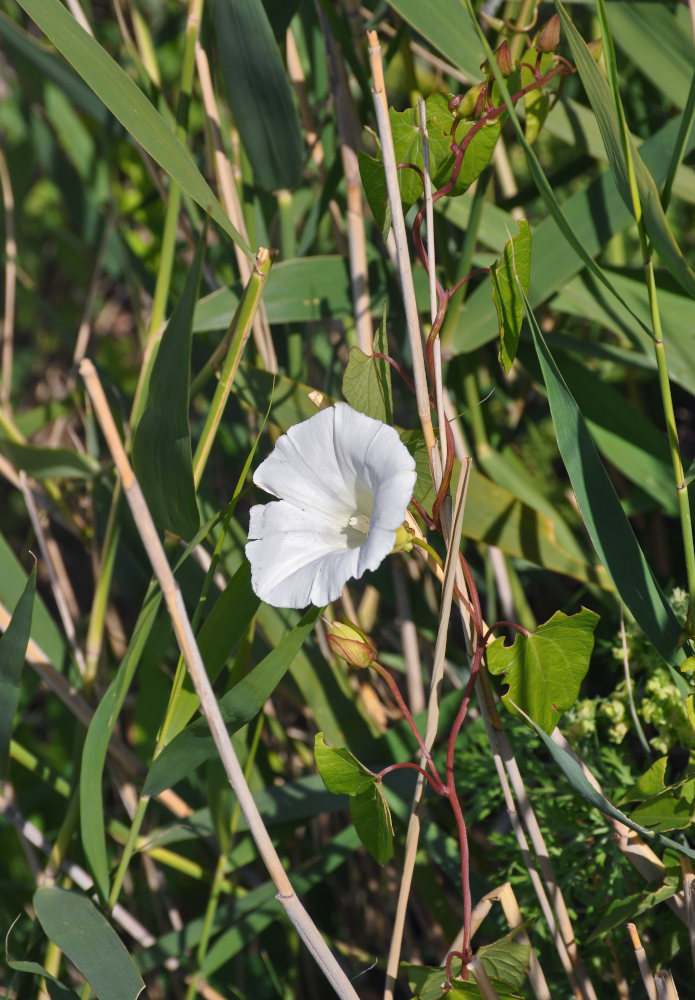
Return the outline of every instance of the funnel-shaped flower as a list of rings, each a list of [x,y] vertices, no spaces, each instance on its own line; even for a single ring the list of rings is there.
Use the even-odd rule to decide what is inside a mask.
[[[252,507],[250,514],[249,539],[245,552],[252,566],[252,587],[263,601],[277,607],[302,608],[311,603],[320,607],[338,598],[346,581],[376,569],[393,547],[397,528],[402,524],[416,480],[415,462],[393,428],[356,411],[342,402],[293,427],[278,440],[274,450],[255,472],[254,483],[280,499],[276,502]]]

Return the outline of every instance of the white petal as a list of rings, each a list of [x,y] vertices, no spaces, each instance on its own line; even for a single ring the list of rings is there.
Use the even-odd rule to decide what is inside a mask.
[[[374,505],[370,520],[371,525],[395,530],[402,522],[415,485],[416,478],[415,461],[401,441],[395,429],[355,411],[344,403],[337,403],[335,407],[336,413],[336,428],[335,441],[339,464],[343,470],[348,470],[369,489],[373,496]]]
[[[256,470],[253,478],[256,485],[303,510],[310,511],[337,524],[338,520],[344,525],[354,510],[354,498],[346,491],[344,478],[339,467],[333,442],[335,411],[332,407],[318,413],[308,420],[294,426],[278,440],[273,451]]]
[[[277,607],[302,608],[310,604],[322,606],[338,598],[346,581],[354,575],[358,565],[360,548],[348,549],[345,532],[340,533],[310,512],[304,512],[283,501],[252,507],[246,555],[252,566],[252,586],[256,594],[267,603]]]

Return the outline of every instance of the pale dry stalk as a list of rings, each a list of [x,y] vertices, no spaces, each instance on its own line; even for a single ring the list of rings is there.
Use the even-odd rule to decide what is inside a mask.
[[[423,344],[415,295],[410,257],[398,183],[397,170],[388,110],[381,57],[381,50],[376,32],[368,33],[370,62],[372,70],[374,107],[381,144],[385,176],[392,218],[392,228],[396,246],[398,269],[412,359],[412,364],[418,414],[423,431],[434,484],[437,490],[441,484],[442,472],[431,416]]]
[[[75,625],[70,610],[70,601],[66,596],[60,584],[59,578],[47,544],[46,531],[43,526],[30,488],[24,471],[19,471],[19,478],[20,487],[29,516],[49,578],[51,588],[66,636],[80,674],[84,678],[86,668],[83,651],[77,643]]]
[[[643,946],[634,923],[628,922],[627,929],[630,937],[639,971],[643,981],[647,994],[648,1000],[657,1000],[657,993],[654,978]]]
[[[0,405],[9,417],[11,410],[11,390],[12,378],[17,266],[17,247],[15,233],[15,205],[11,179],[4,154],[0,148],[0,179],[5,219],[5,286],[2,328],[2,349],[0,359],[2,367],[2,379],[0,383]]]
[[[323,146],[319,136],[307,92],[305,76],[293,32],[289,27],[286,33],[286,58],[287,72],[295,94],[300,116],[311,158],[316,168],[319,178],[324,186],[328,177]],[[343,230],[340,209],[335,199],[331,198],[328,203],[328,208],[333,240],[339,254],[343,257],[347,256],[348,251]]]
[[[459,476],[452,528],[443,577],[439,624],[433,662],[428,709],[423,740],[429,751],[437,735],[441,683],[443,678],[448,629],[459,561],[458,557],[468,480],[468,464]],[[387,962],[384,1000],[393,1000],[396,978],[400,959],[405,921],[420,833],[420,815],[425,783],[424,777],[419,774],[414,794],[407,831],[402,874]],[[426,766],[424,755],[420,754],[420,767]]]
[[[358,1000],[358,995],[296,895],[264,824],[246,780],[225,725],[190,624],[181,592],[176,582],[142,492],[129,463],[95,368],[86,358],[79,368],[120,478],[139,533],[160,586],[179,646],[200,703],[200,709],[207,722],[224,768],[260,855],[277,890],[277,898],[306,946],[337,994],[345,1000]]]
[[[248,244],[249,240],[232,168],[224,147],[216,99],[206,52],[198,41],[195,50],[196,67],[213,148],[215,171],[222,203],[232,223]],[[264,304],[261,300],[253,325],[254,342],[264,368],[268,371],[274,373],[278,371],[277,359]],[[234,243],[234,250],[242,284],[247,285],[253,269],[253,261]]]

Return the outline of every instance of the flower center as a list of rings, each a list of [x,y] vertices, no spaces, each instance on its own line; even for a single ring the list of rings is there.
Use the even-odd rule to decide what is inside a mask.
[[[360,513],[356,513],[349,518],[348,525],[349,527],[366,535],[369,533],[370,521],[367,515]]]

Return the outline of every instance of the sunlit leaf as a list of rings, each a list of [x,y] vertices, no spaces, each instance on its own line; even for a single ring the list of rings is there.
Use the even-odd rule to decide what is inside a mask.
[[[335,794],[358,795],[377,783],[377,776],[363,766],[350,751],[343,747],[331,747],[325,744],[323,733],[318,733],[315,738],[314,754],[318,771],[327,789]]]
[[[594,640],[593,635],[599,616],[583,607],[577,615],[568,616],[559,611],[530,635],[517,634],[511,646],[505,646],[503,637],[498,639],[487,648],[488,668],[492,674],[501,675],[510,687],[502,699],[512,712],[518,706],[547,732],[551,732],[557,723],[561,714],[572,706],[577,699],[581,683],[588,669]]]
[[[525,220],[519,220],[519,233],[508,240],[501,259],[493,263],[490,270],[493,300],[497,312],[501,343],[500,350],[500,360],[508,374],[515,359],[524,313],[524,303],[520,288],[528,295],[531,264],[531,237],[529,223]]]

